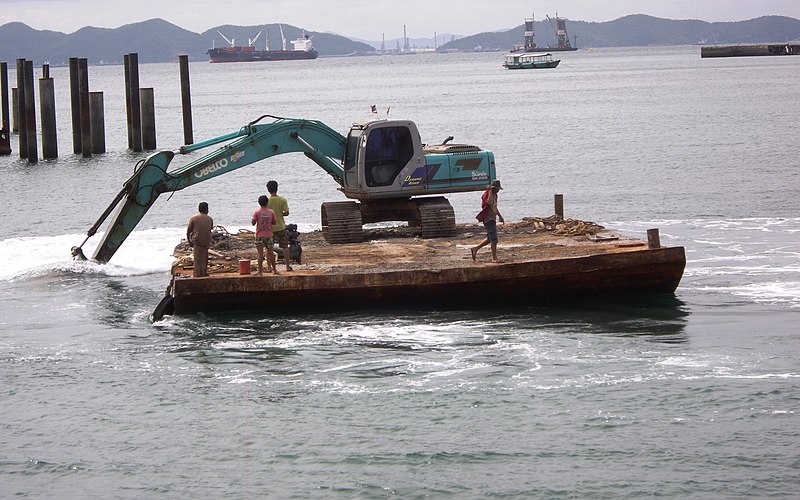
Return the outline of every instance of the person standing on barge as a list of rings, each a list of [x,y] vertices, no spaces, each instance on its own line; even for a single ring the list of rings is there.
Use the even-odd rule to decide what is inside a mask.
[[[208,251],[212,241],[213,218],[208,215],[209,208],[207,202],[200,202],[198,208],[198,213],[189,219],[186,236],[188,244],[193,248],[193,277],[204,277],[208,276],[207,270],[208,260]]]
[[[288,234],[285,222],[284,217],[289,215],[288,201],[283,197],[277,194],[278,188],[278,184],[275,180],[271,180],[266,184],[269,194],[269,207],[275,214],[277,221],[273,227],[274,238],[280,248],[282,249],[284,262],[286,267],[286,271],[292,271],[290,264],[290,254]]]
[[[278,275],[273,248],[274,225],[277,219],[275,212],[268,207],[269,198],[265,195],[261,195],[258,200],[260,208],[253,213],[251,220],[252,225],[256,226],[255,236],[258,253],[258,276],[263,275],[264,249],[266,248],[267,271]]]

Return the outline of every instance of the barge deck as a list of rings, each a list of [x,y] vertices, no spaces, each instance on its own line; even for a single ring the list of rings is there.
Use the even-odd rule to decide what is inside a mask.
[[[301,263],[291,262],[293,271],[285,271],[282,262],[277,263],[279,274],[257,275],[256,270],[256,251],[250,231],[224,237],[210,250],[209,277],[192,278],[191,251],[184,241],[176,247],[171,281],[164,299],[152,316],[156,322],[166,314],[180,315],[241,310],[269,311],[312,308],[419,307],[428,309],[485,306],[492,304],[533,304],[563,296],[604,296],[610,294],[673,293],[681,280],[686,262],[684,247],[667,248],[613,232],[590,222],[532,217],[499,226],[498,256],[505,262],[492,264],[488,247],[482,248],[474,262],[469,249],[484,238],[483,226],[476,224],[459,224],[454,237],[426,239],[414,236],[411,228],[366,229],[364,243],[331,245],[325,242],[320,231],[300,235],[302,247]],[[248,273],[240,260],[251,265]]]

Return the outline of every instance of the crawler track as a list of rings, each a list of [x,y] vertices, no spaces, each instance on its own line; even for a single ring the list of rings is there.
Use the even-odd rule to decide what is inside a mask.
[[[432,238],[452,236],[456,234],[455,217],[453,208],[446,198],[440,197],[435,198],[425,199],[418,200],[417,205],[419,213],[421,226],[421,234],[423,238]]]
[[[364,236],[361,213],[357,202],[327,202],[322,204],[321,209],[321,222],[323,235],[326,241],[333,244],[355,243],[363,241]]]

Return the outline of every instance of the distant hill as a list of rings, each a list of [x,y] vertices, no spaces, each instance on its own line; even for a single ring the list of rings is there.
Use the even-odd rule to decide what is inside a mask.
[[[121,64],[126,53],[139,53],[139,62],[146,63],[175,61],[180,54],[188,54],[190,61],[207,61],[206,51],[213,46],[219,47],[228,44],[218,31],[242,46],[264,29],[255,45],[263,48],[268,34],[271,49],[281,47],[280,26],[287,41],[302,36],[302,29],[290,25],[218,26],[197,34],[160,19],[153,19],[113,29],[86,27],[70,34],[45,30],[36,30],[22,23],[14,22],[0,26],[0,60],[13,65],[17,58],[32,60],[37,65],[48,61],[51,65],[67,65],[70,57],[85,57],[90,64]],[[566,20],[571,43],[580,47],[629,46],[784,42],[800,40],[800,21],[789,17],[769,16],[738,22],[715,23],[693,20],[670,20],[641,15],[632,15],[601,23]],[[508,50],[523,39],[523,29],[521,25],[510,30],[482,33],[453,40],[453,35],[446,35],[451,41],[437,46],[440,51]],[[374,53],[381,42],[366,43],[331,33],[307,32],[321,57]],[[541,46],[555,43],[555,36],[548,20],[535,22],[536,43]],[[413,39],[408,41],[412,47],[432,47],[433,40]],[[400,42],[395,39],[386,42],[386,50],[395,50]]]
[[[580,47],[620,47],[662,45],[725,44],[783,42],[800,40],[800,20],[779,16],[767,16],[745,21],[712,23],[696,20],[671,20],[642,15],[630,15],[612,21],[599,23],[567,20],[566,26],[572,45]],[[524,23],[517,27],[504,31],[477,34],[446,43],[438,48],[443,51],[506,50],[523,41]],[[547,20],[534,22],[535,42],[540,46],[555,45],[556,41],[553,28]]]
[[[248,39],[255,38],[260,30],[265,29],[255,44],[263,48],[268,30],[271,49],[281,48],[280,30],[281,26],[287,42],[302,36],[303,30],[294,26],[273,24],[247,27],[226,25],[212,28],[199,34],[181,28],[161,19],[152,19],[147,21],[125,25],[115,29],[85,27],[71,34],[49,31],[39,31],[17,21],[0,26],[0,61],[5,61],[12,65],[18,57],[33,60],[36,66],[47,61],[53,66],[67,65],[70,57],[85,57],[90,64],[122,64],[125,53],[138,52],[140,63],[168,62],[177,60],[179,55],[188,54],[190,62],[207,60],[206,51],[213,46],[219,47],[228,44],[218,31],[239,44],[247,44]],[[341,36],[323,33],[307,32],[321,57],[365,53],[375,50],[370,46]]]

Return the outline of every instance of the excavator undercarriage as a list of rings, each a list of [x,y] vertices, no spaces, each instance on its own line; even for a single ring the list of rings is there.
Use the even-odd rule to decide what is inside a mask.
[[[362,242],[364,237],[363,224],[390,221],[407,221],[412,228],[417,228],[421,237],[430,238],[451,236],[455,234],[455,214],[452,206],[445,197],[430,197],[400,200],[395,199],[360,203],[352,201],[323,203],[321,207],[321,225],[326,241],[333,244]]]

